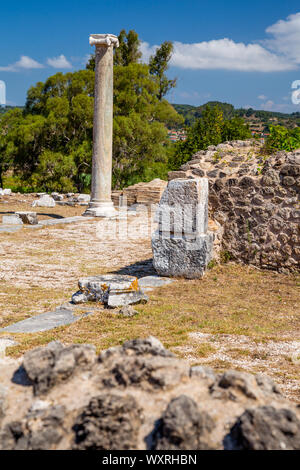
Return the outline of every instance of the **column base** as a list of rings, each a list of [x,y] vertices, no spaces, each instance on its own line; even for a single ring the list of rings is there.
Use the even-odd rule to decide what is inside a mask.
[[[86,211],[82,214],[83,216],[102,217],[116,217],[117,213],[117,212],[113,205],[113,202],[106,202],[94,203],[92,201]]]

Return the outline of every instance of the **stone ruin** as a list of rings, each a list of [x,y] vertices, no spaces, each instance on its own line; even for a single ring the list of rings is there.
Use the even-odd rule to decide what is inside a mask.
[[[202,277],[207,265],[212,258],[213,250],[213,233],[208,231],[208,181],[206,177],[199,179],[179,179],[171,181],[164,192],[160,201],[156,216],[156,220],[158,223],[158,229],[152,236],[153,264],[158,274],[164,276],[177,276],[192,279]]]
[[[83,344],[64,346],[56,341],[28,352],[24,355],[22,364],[15,360],[0,363],[0,450],[129,450],[138,449],[161,450],[216,450],[291,450],[300,449],[300,409],[281,395],[277,385],[267,376],[228,370],[223,373],[215,373],[209,367],[197,366],[191,367],[184,360],[177,358],[154,337],[127,341],[121,346],[111,348],[96,356],[94,346]]]
[[[264,268],[282,271],[300,271],[300,205],[299,201],[300,183],[300,150],[289,152],[282,151],[270,156],[262,154],[262,143],[252,140],[227,142],[215,146],[211,146],[205,151],[200,151],[191,157],[190,161],[182,166],[179,171],[169,172],[169,186],[175,182],[190,180],[200,180],[205,177],[209,182],[209,196],[208,207],[210,219],[221,228],[214,240],[220,244],[220,249],[214,250],[214,257],[218,262],[220,258],[249,264]],[[221,241],[217,240],[221,233]]]

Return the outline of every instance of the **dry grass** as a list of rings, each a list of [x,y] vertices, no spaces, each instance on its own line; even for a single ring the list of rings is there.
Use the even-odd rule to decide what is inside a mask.
[[[202,280],[189,281],[180,279],[173,284],[151,291],[149,304],[137,306],[138,315],[130,318],[124,318],[93,304],[94,314],[71,325],[47,332],[31,334],[9,334],[20,344],[9,349],[9,355],[19,356],[29,349],[56,339],[66,343],[94,343],[98,351],[122,343],[127,339],[154,335],[178,355],[187,359],[194,364],[205,363],[220,371],[229,367],[254,372],[266,372],[281,383],[286,394],[300,400],[299,377],[299,364],[295,358],[300,348],[299,338],[300,324],[299,294],[300,276],[280,274],[229,263],[211,268]],[[4,253],[1,257],[2,273],[0,283],[0,321],[2,326],[54,308],[71,298],[79,277],[107,272],[117,272],[125,267],[151,257],[150,237],[121,241],[107,238],[97,239],[93,220],[71,226],[64,226],[64,231],[55,226],[36,231],[22,230],[16,233],[0,235]],[[61,211],[75,208],[60,207]],[[139,223],[136,218],[132,223]]]

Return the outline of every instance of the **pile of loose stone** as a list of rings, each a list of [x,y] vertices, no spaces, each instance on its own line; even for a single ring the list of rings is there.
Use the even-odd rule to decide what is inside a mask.
[[[88,344],[65,346],[58,342],[54,342],[26,353],[21,364],[14,360],[0,362],[0,450],[53,450],[57,449],[92,450],[125,450],[129,449],[180,450],[214,449],[237,450],[300,450],[300,407],[281,396],[278,386],[268,377],[228,370],[223,373],[215,373],[209,368],[201,366],[190,367],[185,361],[177,358],[154,337],[126,341],[123,346],[111,348],[96,356],[94,347]]]
[[[169,172],[169,180],[180,179],[190,179],[206,177],[209,181],[209,213],[211,218],[221,225],[223,233],[221,251],[226,257],[268,269],[296,271],[300,269],[300,205],[299,201],[300,185],[300,150],[292,152],[286,152],[282,151],[270,156],[265,155],[261,152],[262,144],[253,140],[228,142],[215,146],[210,146],[207,151],[201,151],[192,156],[190,161],[182,166],[179,171]]]

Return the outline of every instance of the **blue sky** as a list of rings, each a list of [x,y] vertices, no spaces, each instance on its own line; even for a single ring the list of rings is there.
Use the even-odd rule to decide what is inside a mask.
[[[0,79],[6,82],[7,104],[24,104],[28,87],[59,71],[66,72],[83,68],[87,55],[93,50],[87,41],[90,33],[109,33],[118,34],[121,29],[136,29],[142,41],[142,49],[145,59],[164,40],[174,40],[175,50],[168,76],[178,78],[178,85],[168,98],[172,102],[199,105],[209,100],[227,101],[237,106],[288,112],[300,111],[300,106],[291,103],[291,83],[300,79],[300,1],[289,0],[285,2],[274,0],[244,2],[233,0],[221,1],[171,0],[122,0],[53,0],[49,2],[17,0],[13,2],[1,2],[1,20]]]

